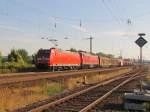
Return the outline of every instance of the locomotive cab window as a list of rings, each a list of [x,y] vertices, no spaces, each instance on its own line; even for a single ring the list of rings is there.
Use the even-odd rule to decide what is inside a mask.
[[[50,54],[50,50],[42,50],[38,52],[38,57],[40,58],[44,57],[49,58]]]

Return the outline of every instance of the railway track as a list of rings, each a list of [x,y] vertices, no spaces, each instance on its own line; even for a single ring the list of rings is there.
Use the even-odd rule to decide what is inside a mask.
[[[0,77],[0,85],[14,84],[15,83],[26,82],[38,80],[45,79],[56,78],[61,77],[59,78],[64,77],[69,77],[79,75],[90,73],[103,72],[109,72],[125,68],[128,68],[126,67],[114,67],[116,68],[111,68],[95,69],[90,69],[82,70],[76,71],[78,70],[73,71],[69,71],[57,72],[49,72],[51,73],[46,72],[42,73],[38,72],[40,73],[35,73],[20,75],[8,76],[4,77]]]
[[[33,112],[47,111],[45,110],[52,112],[84,112],[88,111],[94,107],[99,103],[101,102],[115,91],[119,88],[132,80],[141,76],[143,76],[139,74],[142,74],[142,71],[140,71],[133,74],[133,73],[127,75],[117,77],[113,79],[106,81],[102,83],[100,83],[88,88],[75,93],[67,96],[58,100],[48,103],[39,106],[35,105],[31,108],[33,109],[27,110]],[[20,110],[20,112],[24,112],[24,110]]]
[[[119,80],[116,84],[115,86],[113,85],[109,86],[109,88],[110,90],[111,91],[107,90],[109,91],[105,90],[103,91],[107,93],[101,95],[100,98],[97,99],[93,102],[79,111],[80,112],[95,111],[97,111],[97,108],[96,107],[101,104],[102,104],[105,99],[109,98],[110,95],[115,94],[115,90],[117,93],[117,90],[121,88],[123,86],[124,86],[131,81],[137,79],[137,78],[145,76],[146,75],[140,75],[142,76],[133,75],[135,76],[126,79],[125,77],[125,80],[120,80],[122,81]],[[114,86],[113,88],[110,88],[112,86]]]
[[[113,93],[101,102],[94,107],[95,108],[90,109],[90,112],[110,112],[111,109],[111,112],[122,112],[126,111],[124,109],[124,101],[123,99],[124,93],[132,93],[135,89],[139,89],[140,87],[140,80],[147,80],[144,76],[142,77],[140,77],[131,81],[132,82],[128,83],[124,86],[118,89]]]

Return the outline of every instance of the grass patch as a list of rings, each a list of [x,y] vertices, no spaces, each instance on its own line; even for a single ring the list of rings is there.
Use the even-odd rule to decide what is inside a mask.
[[[63,86],[59,85],[61,84],[55,83],[47,87],[47,94],[50,95],[51,95],[62,92],[62,91],[65,89],[61,87]]]
[[[16,88],[4,88],[0,89],[0,112],[6,112],[14,110],[18,108],[23,107],[26,105],[31,104],[38,101],[45,99],[49,98],[48,97],[48,95],[43,94],[43,88],[42,88],[38,86],[34,86],[36,87],[32,87],[18,88],[20,87]]]

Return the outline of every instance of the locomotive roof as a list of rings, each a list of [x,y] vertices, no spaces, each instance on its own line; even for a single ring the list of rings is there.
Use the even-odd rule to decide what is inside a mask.
[[[92,54],[88,52],[78,51],[81,53],[88,56],[99,56],[93,53]]]
[[[42,51],[50,51],[50,49],[39,49],[40,53]]]

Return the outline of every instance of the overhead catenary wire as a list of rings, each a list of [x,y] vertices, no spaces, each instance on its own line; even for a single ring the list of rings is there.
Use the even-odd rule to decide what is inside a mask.
[[[24,6],[25,7],[31,8],[32,10],[40,12],[38,14],[51,17],[52,18],[56,18],[57,20],[61,20],[70,21],[79,22],[79,24],[81,20],[85,22],[102,22],[106,21],[106,22],[110,21],[113,22],[113,20],[112,19],[108,20],[104,20],[98,19],[97,20],[91,19],[75,18],[65,17],[57,16],[49,15],[51,16],[47,15],[48,14],[44,11],[39,9],[32,6],[30,6],[26,4],[25,5],[22,1],[18,0],[14,0],[15,2],[20,4]],[[113,17],[115,20],[116,21],[120,24],[121,21],[127,20],[126,16],[125,18],[123,18],[117,17],[113,12],[111,8],[109,7],[107,2],[104,2],[107,0],[102,0],[102,2],[105,6],[109,12]],[[132,18],[141,17],[141,15],[144,15],[146,14],[140,14],[140,15],[136,15],[136,16]],[[8,12],[4,13],[7,15]],[[120,8],[118,6],[115,7]],[[1,11],[0,13],[1,15]],[[145,13],[147,14],[149,13]]]
[[[15,1],[20,4],[21,4],[25,7],[31,8],[32,10],[40,12],[37,14],[40,15],[41,15],[49,17],[54,18],[57,20],[62,20],[66,21],[79,22],[80,24],[80,21],[85,22],[106,22],[110,21],[113,22],[113,20],[112,19],[108,20],[94,19],[90,19],[76,18],[65,17],[59,16],[48,15],[45,11],[38,9],[32,6],[30,6],[26,4],[25,5],[22,1],[16,0]]]
[[[106,0],[102,0],[102,2],[104,5],[104,6],[113,18],[118,24],[120,27],[121,23],[119,19],[118,19],[111,9],[105,1]]]
[[[133,21],[131,17],[127,15],[126,14],[125,16],[126,12],[125,8],[121,7],[118,5],[116,0],[114,0],[112,6],[114,6],[114,8],[120,12],[122,13],[118,15],[118,17],[120,20],[122,22],[128,25],[132,25]],[[124,9],[124,10],[123,11],[123,9]],[[121,18],[121,16],[122,16],[122,17]]]
[[[81,22],[81,18],[74,18],[62,17],[54,16],[50,16],[51,18],[55,18],[55,20],[62,20],[66,21],[79,22],[79,26],[81,27],[82,26],[84,22],[90,22],[88,21],[93,22],[101,22],[101,20],[96,20],[86,19],[82,19],[82,20]],[[27,22],[25,23],[29,22],[27,23],[32,23],[33,24],[32,20],[27,19],[23,18],[18,18],[20,17],[15,16],[16,19],[24,22],[21,23]],[[31,6],[29,6],[25,4],[22,3],[24,2],[22,2],[17,0],[15,1],[21,3],[24,5],[23,6],[28,7],[32,8],[30,9],[38,10],[39,11],[39,9],[37,9]],[[3,13],[1,14],[0,12],[1,15],[10,16],[12,16],[6,11],[8,13]],[[41,11],[39,12],[43,12],[39,14],[45,15],[47,14],[43,11]],[[54,26],[56,29],[57,24],[55,21]],[[39,24],[40,23],[37,24],[38,28],[39,29],[40,29],[39,26],[40,28]],[[114,22],[111,20],[110,20],[110,21]]]
[[[44,15],[46,17],[56,18],[56,20],[57,21],[58,20],[69,21],[73,22],[77,22],[80,24],[77,24],[81,27],[84,23],[85,22],[100,22],[98,23],[104,22],[104,21],[100,19],[96,19],[94,20],[90,19],[86,18],[88,19],[74,18],[66,17],[54,16],[48,15],[43,11],[41,11],[41,10],[31,6],[27,6],[29,5],[23,3],[22,1],[16,0],[16,2],[20,2],[18,3],[23,4],[24,7],[28,7],[35,10],[35,11],[39,11],[41,15]],[[122,20],[123,22],[124,20],[127,21],[127,18],[121,18],[121,20],[115,15],[110,7],[109,7],[107,2],[104,1],[106,0],[102,0],[110,14],[112,15],[113,19],[105,20],[106,22],[110,21],[112,22],[116,21],[120,26]],[[27,19],[25,18],[21,18],[18,16],[19,17],[15,16],[17,17],[13,16],[18,20],[23,21],[25,21],[21,23],[28,22],[33,24],[32,20]],[[0,15],[11,16],[6,10],[5,13],[0,11]],[[57,26],[57,22],[56,22],[55,23],[55,29]],[[39,24],[37,25],[40,30],[40,25]],[[132,24],[132,19],[130,19],[130,20]]]
[[[116,0],[113,0],[113,4],[111,6],[115,8],[118,12],[120,12],[122,13],[117,15],[119,20],[122,22],[127,22],[125,21],[129,18],[125,15],[125,13],[126,12],[124,8],[124,12],[120,6],[119,7]]]

